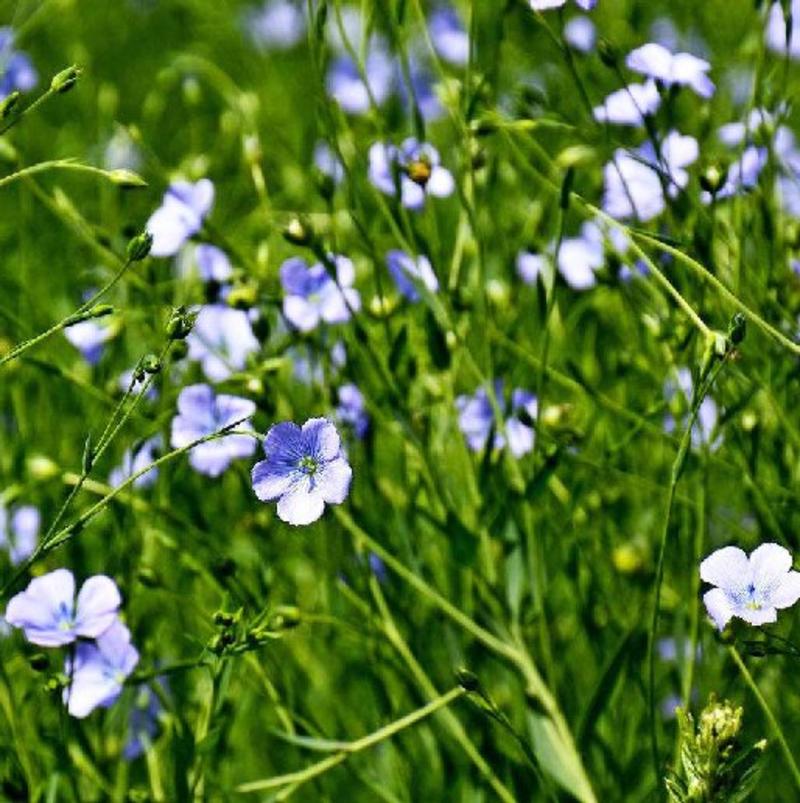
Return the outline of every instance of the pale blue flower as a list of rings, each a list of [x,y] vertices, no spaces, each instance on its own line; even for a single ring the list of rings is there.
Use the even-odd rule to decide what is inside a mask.
[[[495,430],[493,441],[493,448],[502,449],[507,445],[513,456],[519,459],[533,449],[535,435],[533,428],[519,417],[524,413],[532,422],[537,418],[538,403],[535,395],[525,390],[517,388],[512,392],[510,406],[504,398],[502,379],[494,382],[494,393],[496,400],[505,419],[502,431]],[[485,387],[480,387],[473,396],[461,395],[455,400],[459,415],[458,423],[470,449],[474,451],[481,451],[486,447],[491,433],[496,425],[494,410]]]
[[[519,277],[525,284],[534,285],[546,267],[547,261],[544,255],[527,251],[521,251],[517,254],[516,261],[516,270]]]
[[[29,58],[26,54],[13,50],[13,30],[9,27],[0,27],[0,101],[15,91],[28,92],[38,84],[38,75]]]
[[[470,47],[469,36],[456,10],[448,6],[442,6],[437,8],[431,13],[428,25],[431,40],[439,56],[445,61],[455,66],[465,66],[469,59]]]
[[[255,44],[265,49],[289,49],[301,42],[306,34],[306,17],[299,2],[291,0],[268,0],[260,6],[252,9],[245,15],[245,25],[247,32]]]
[[[594,108],[593,113],[596,120],[620,125],[635,126],[643,125],[645,116],[653,115],[659,108],[661,101],[661,96],[654,80],[649,80],[643,84],[637,84],[633,83],[608,95],[603,104]]]
[[[153,742],[159,731],[159,722],[161,715],[164,710],[158,694],[146,686],[138,688],[136,699],[129,718],[129,737],[122,754],[126,760],[132,761],[144,754],[147,745]],[[166,679],[158,679],[158,683],[166,692]]]
[[[315,165],[320,172],[331,179],[337,185],[343,181],[345,176],[345,168],[334,149],[326,141],[321,141],[316,144],[313,157]]]
[[[348,495],[353,472],[342,451],[340,437],[334,425],[324,418],[315,418],[307,421],[302,428],[291,422],[276,424],[269,430],[264,441],[265,459],[254,466],[252,473],[252,484],[257,497],[264,502],[278,500],[277,512],[280,519],[295,526],[311,524],[322,516],[326,504],[341,504]]]
[[[370,110],[373,100],[376,106],[381,106],[391,94],[395,79],[395,67],[389,55],[382,48],[375,48],[367,56],[365,66],[366,83],[362,77],[357,65],[349,55],[341,55],[334,59],[328,71],[326,84],[328,93],[341,107],[347,114],[358,115],[363,114]]]
[[[708,613],[719,630],[723,630],[732,617],[737,617],[753,625],[771,623],[777,621],[777,610],[792,607],[800,597],[800,573],[792,570],[792,556],[788,550],[776,543],[765,543],[754,550],[749,557],[738,547],[729,546],[719,549],[706,558],[700,565],[700,575],[702,580],[716,587],[706,592],[703,598]]]
[[[154,237],[150,252],[151,256],[164,257],[175,255],[188,239],[199,232],[213,205],[215,192],[213,183],[208,179],[203,179],[193,184],[186,181],[176,181],[171,183],[162,200],[162,204],[151,216],[144,227]]]
[[[538,11],[547,10],[564,7],[568,0],[529,0],[530,5],[533,10]],[[586,11],[592,10],[597,4],[597,0],[574,0],[575,4],[580,8]]]
[[[29,505],[23,505],[10,510],[0,502],[0,549],[6,550],[13,565],[18,565],[29,557],[35,549],[38,539],[41,522],[40,512],[36,507]]]
[[[427,257],[421,255],[415,258],[400,250],[391,250],[386,255],[387,267],[400,293],[410,301],[415,302],[420,301],[419,285],[423,286],[431,293],[436,293],[439,288],[438,280]]]
[[[363,439],[369,428],[369,419],[363,395],[355,384],[349,383],[339,387],[337,394],[339,402],[336,412],[337,419],[343,423],[351,427],[357,438]]]
[[[198,384],[183,388],[177,400],[178,412],[172,423],[171,442],[172,448],[182,448],[199,439],[217,432],[253,415],[257,409],[251,400],[225,394],[216,395],[210,385]],[[251,456],[257,447],[253,436],[242,434],[230,434],[197,445],[190,451],[189,462],[196,471],[211,477],[217,477],[225,471],[233,460]],[[248,420],[238,424],[237,430],[252,431],[252,426]]]
[[[205,282],[214,281],[221,284],[230,281],[233,274],[233,269],[229,258],[225,252],[216,246],[208,244],[199,244],[194,251],[194,259],[199,276]]]
[[[160,434],[144,440],[136,449],[126,451],[123,456],[121,464],[113,469],[109,476],[109,486],[117,487],[134,475],[144,469],[154,461],[158,452],[163,448],[163,440]],[[141,489],[152,486],[158,478],[158,469],[154,468],[140,476],[132,483],[133,487]]]
[[[721,435],[716,432],[719,416],[718,406],[712,397],[706,395],[700,405],[690,438],[693,448],[698,449],[707,445],[712,451],[718,449],[722,442]],[[664,394],[667,402],[673,402],[679,390],[682,394],[685,408],[689,409],[693,399],[694,386],[691,371],[685,367],[679,369],[676,374],[677,382],[670,379],[665,383]],[[664,422],[665,431],[669,434],[675,433],[676,427],[676,418],[669,412],[665,417]],[[683,421],[688,424],[688,417]]]
[[[320,323],[335,324],[347,322],[355,312],[359,312],[361,305],[360,293],[352,287],[355,279],[355,267],[350,259],[340,255],[330,255],[336,267],[336,281],[329,275],[324,265],[316,264],[311,267],[300,257],[287,259],[280,268],[280,278],[284,290],[283,313],[290,324],[302,332],[309,332],[318,327]]]
[[[118,699],[125,681],[139,662],[139,653],[131,643],[130,633],[127,627],[117,620],[91,643],[79,642],[74,657],[66,659],[64,671],[71,681],[69,686],[63,690],[63,700],[70,715],[79,718],[84,718],[98,707],[109,707]]]
[[[75,599],[75,581],[72,572],[66,569],[59,569],[31,580],[26,590],[12,597],[6,609],[5,620],[14,627],[22,628],[28,641],[41,646],[51,647],[62,646],[73,642],[78,638],[96,638],[107,630],[116,619],[121,600],[118,588],[112,579],[103,575],[96,575],[86,580]]]
[[[97,364],[102,356],[105,344],[116,335],[115,327],[105,318],[99,319],[87,319],[71,325],[64,330],[64,336],[81,354],[85,361],[91,365]]]
[[[596,39],[596,29],[594,24],[588,17],[582,16],[576,16],[569,20],[564,27],[564,37],[568,44],[574,49],[584,53],[590,52],[594,48]]]
[[[191,332],[186,340],[189,347],[188,358],[200,362],[206,378],[213,382],[220,382],[226,379],[233,373],[244,369],[249,356],[259,350],[260,345],[253,332],[250,320],[247,312],[229,307],[225,304],[209,304],[201,307]]]
[[[373,143],[369,152],[369,177],[372,184],[387,195],[397,195],[399,190],[401,202],[407,208],[418,210],[424,206],[426,196],[447,197],[455,191],[455,182],[451,172],[441,165],[439,153],[432,145],[420,142],[414,138],[407,138],[399,148],[380,142]]]
[[[787,52],[794,59],[800,58],[800,32],[798,23],[800,22],[800,0],[790,0],[791,22],[788,32],[788,42],[787,38],[787,26],[782,4],[776,0],[771,7],[766,29],[766,38],[768,46],[772,51],[782,54]]]
[[[688,53],[673,54],[662,45],[657,43],[648,43],[632,51],[626,58],[628,68],[645,76],[660,82],[666,87],[677,86],[688,86],[697,94],[707,100],[714,94],[715,87],[707,74],[711,65],[706,61]]]

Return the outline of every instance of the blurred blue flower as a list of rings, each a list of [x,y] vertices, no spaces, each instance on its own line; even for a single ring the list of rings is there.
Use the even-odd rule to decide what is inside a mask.
[[[412,54],[409,58],[409,74],[415,102],[425,122],[432,122],[441,118],[445,111],[435,91],[434,79],[430,71],[419,59]],[[405,82],[399,82],[400,97],[408,108],[411,104],[411,99]]]
[[[698,95],[707,99],[714,94],[715,86],[707,74],[711,66],[708,62],[689,53],[681,53],[673,54],[662,45],[657,43],[648,43],[632,51],[626,58],[628,68],[645,76],[657,80],[667,87],[676,86],[688,86]]]
[[[643,84],[633,83],[608,95],[602,105],[595,107],[593,111],[594,116],[597,121],[630,126],[641,126],[644,122],[644,117],[655,114],[661,104],[661,96],[654,80],[649,80]]]
[[[595,271],[604,266],[606,259],[606,249],[610,248],[622,257],[627,252],[629,245],[628,237],[618,229],[613,227],[606,229],[595,221],[587,221],[581,226],[580,236],[563,240],[558,255],[558,266],[559,272],[570,287],[575,290],[583,290],[591,288],[596,284]]]
[[[328,177],[337,185],[341,183],[345,176],[345,168],[338,156],[328,143],[324,141],[321,141],[316,144],[313,157],[315,166],[324,175]]]
[[[329,378],[334,377],[347,361],[346,349],[343,342],[339,340],[331,347],[328,355],[320,354],[309,344],[298,344],[287,349],[285,356],[290,360],[292,367],[292,375],[297,381],[305,385],[325,385],[325,360],[328,359]]]
[[[230,260],[225,252],[216,246],[208,244],[198,244],[194,252],[194,259],[200,278],[206,282],[214,281],[220,283],[228,282],[232,278],[233,270]]]
[[[255,404],[250,400],[226,394],[217,395],[209,385],[197,384],[183,388],[177,400],[178,413],[172,421],[171,442],[172,448],[182,448],[201,438],[212,434],[254,414],[256,409]],[[252,436],[241,434],[231,434],[196,445],[190,452],[189,461],[192,467],[200,473],[215,478],[226,470],[233,460],[250,456],[255,452],[256,442]],[[238,426],[239,430],[252,431],[252,426],[248,420]]]
[[[437,53],[443,60],[455,66],[465,66],[469,60],[470,46],[469,36],[457,11],[449,6],[441,6],[432,10],[428,25],[430,36]]]
[[[130,631],[118,619],[91,643],[79,642],[73,658],[67,657],[64,672],[71,679],[71,683],[63,692],[63,700],[70,715],[83,719],[97,707],[108,707],[114,703],[121,693],[125,681],[139,661],[139,653],[131,643]]]
[[[538,403],[535,395],[525,390],[517,388],[513,390],[509,407],[504,397],[504,384],[501,379],[494,382],[494,394],[502,415],[505,417],[504,432],[496,431],[493,440],[493,447],[502,450],[507,444],[514,458],[520,458],[533,449],[535,434],[533,428],[519,418],[523,414],[531,420],[537,419]],[[473,396],[462,395],[457,397],[456,404],[459,414],[459,426],[467,441],[468,447],[474,451],[480,451],[486,447],[490,434],[495,426],[495,417],[493,408],[486,389],[481,386]]]
[[[530,5],[533,10],[538,11],[560,8],[566,5],[567,0],[529,0]],[[588,11],[593,9],[597,5],[597,0],[573,0],[581,9]]]
[[[767,148],[750,145],[745,148],[740,158],[729,167],[725,183],[716,195],[716,199],[724,199],[751,190],[756,187],[760,175],[768,160],[769,154]],[[709,202],[711,198],[710,194],[704,192],[702,197],[705,202]]]
[[[0,549],[7,551],[12,564],[17,565],[28,558],[33,552],[37,544],[41,522],[40,512],[35,506],[25,505],[17,507],[11,511],[0,502]]]
[[[581,52],[590,52],[594,47],[596,39],[596,29],[594,24],[588,17],[582,16],[576,16],[569,20],[564,27],[564,38],[571,47]]]
[[[787,31],[787,21],[783,11],[782,3],[776,0],[772,3],[766,28],[766,37],[768,48],[777,53],[787,53],[794,59],[800,58],[800,31],[798,31],[798,21],[800,21],[800,0],[790,0],[790,24]]]
[[[75,581],[72,572],[66,569],[59,569],[31,580],[26,590],[17,594],[9,602],[4,616],[9,625],[23,629],[28,642],[42,646],[51,647],[62,646],[75,641],[78,637],[95,638],[107,630],[115,620],[121,599],[117,586],[109,577],[102,575],[93,576],[86,580],[75,600]]]
[[[418,284],[422,285],[431,293],[437,292],[439,288],[438,280],[427,257],[420,255],[415,259],[402,250],[391,250],[386,255],[387,267],[400,293],[410,301],[415,302],[420,300]]]
[[[368,563],[370,570],[379,583],[385,583],[388,578],[388,573],[384,561],[377,555],[373,552],[368,553]]]
[[[351,427],[357,438],[362,439],[366,434],[369,428],[369,416],[367,412],[363,395],[354,383],[341,385],[338,390],[339,405],[336,409],[336,416],[339,421]]]
[[[340,55],[334,59],[328,70],[326,83],[328,93],[341,107],[347,114],[358,115],[363,114],[370,110],[373,100],[376,106],[381,106],[391,94],[395,79],[395,67],[389,55],[381,49],[374,49],[366,56],[365,69],[366,83],[362,77],[357,65],[349,55]]]
[[[716,587],[706,592],[703,598],[708,614],[721,632],[732,617],[737,617],[753,625],[771,623],[777,621],[777,610],[793,606],[800,598],[800,573],[792,570],[792,556],[788,550],[776,543],[764,543],[754,550],[749,557],[740,548],[729,546],[719,549],[703,560],[700,566],[700,575],[702,580]]]
[[[64,335],[73,346],[79,350],[85,361],[91,365],[97,365],[103,353],[105,343],[112,339],[116,333],[115,327],[111,325],[107,318],[101,319],[88,319],[71,325],[64,330]]]
[[[103,164],[106,170],[114,170],[125,169],[135,171],[140,168],[142,159],[138,148],[131,136],[125,128],[119,127],[109,139],[106,144],[103,154]]]
[[[292,525],[306,525],[320,519],[326,504],[341,504],[349,493],[352,470],[342,452],[340,437],[334,425],[324,418],[315,418],[307,421],[302,428],[291,422],[275,424],[269,431],[264,441],[266,460],[257,463],[252,470],[253,489],[261,501],[278,501],[277,512],[280,519]]]
[[[14,50],[13,33],[11,27],[0,27],[0,101],[14,91],[27,92],[34,88],[38,82],[38,75],[29,58],[26,54]]]
[[[698,160],[699,146],[695,138],[672,131],[660,142],[660,158],[649,141],[632,153],[620,148],[616,150],[613,159],[604,169],[604,185],[603,208],[610,215],[619,219],[634,217],[641,221],[647,221],[661,214],[667,205],[663,190],[666,184],[668,195],[673,198],[688,184],[689,176],[686,168]]]
[[[405,140],[399,148],[379,142],[372,144],[369,153],[369,177],[372,184],[387,195],[396,195],[399,187],[401,202],[407,208],[418,210],[424,206],[426,196],[447,197],[455,191],[455,181],[449,170],[441,166],[439,153],[432,145],[420,142],[413,137]]]
[[[204,220],[213,206],[215,192],[213,183],[208,179],[202,179],[193,184],[186,181],[176,181],[171,183],[162,200],[162,204],[151,216],[146,224],[145,229],[154,237],[150,253],[152,256],[165,257],[175,255],[188,239],[200,231]]]
[[[296,257],[285,260],[280,269],[280,276],[285,295],[283,303],[283,313],[289,323],[302,332],[310,332],[322,322],[330,324],[344,323],[350,319],[353,313],[360,311],[361,301],[360,294],[352,286],[355,279],[355,270],[351,259],[338,255],[330,255],[336,267],[336,281],[331,277],[322,264],[316,264],[309,268],[304,259]]]
[[[245,26],[247,32],[255,44],[265,49],[288,49],[293,47],[305,37],[306,31],[306,20],[305,15],[299,3],[291,0],[267,0],[258,7],[251,8],[245,16]]]
[[[117,487],[134,475],[148,466],[155,460],[157,454],[163,447],[163,437],[159,434],[144,441],[135,450],[126,450],[123,456],[121,465],[114,468],[109,475],[109,485]],[[139,477],[132,483],[135,488],[146,488],[152,486],[158,478],[158,469],[154,468]]]
[[[527,251],[521,251],[517,254],[516,261],[516,271],[521,280],[526,284],[531,285],[535,284],[538,278],[542,273],[546,266],[546,259],[544,255]]]
[[[206,378],[213,382],[220,382],[226,379],[234,372],[244,370],[249,355],[259,351],[260,345],[253,332],[247,312],[229,307],[225,304],[209,304],[201,307],[191,332],[186,341],[189,347],[188,355],[190,359],[200,362]]]
[[[147,744],[152,743],[159,731],[159,718],[164,709],[158,695],[145,685],[138,689],[136,699],[129,718],[129,737],[122,754],[126,760],[132,761],[144,754]],[[158,679],[158,683],[163,689],[166,685],[166,680]]]
[[[717,449],[722,443],[721,434],[715,433],[719,417],[719,413],[717,405],[713,398],[706,396],[701,403],[697,415],[691,434],[691,443],[695,450],[707,445],[711,450]],[[664,390],[665,399],[669,402],[673,402],[678,392],[682,393],[686,410],[686,420],[688,424],[688,412],[693,399],[694,387],[691,371],[685,367],[679,369],[676,374],[677,382],[670,380],[666,382]],[[671,434],[675,432],[676,426],[676,420],[672,413],[668,413],[664,419],[664,428],[667,433]]]

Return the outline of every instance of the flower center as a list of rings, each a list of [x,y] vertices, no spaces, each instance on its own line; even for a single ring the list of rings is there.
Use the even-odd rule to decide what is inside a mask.
[[[762,604],[755,597],[755,586],[752,584],[750,584],[747,590],[749,599],[745,606],[749,610],[756,611],[762,609]]]
[[[67,632],[71,631],[75,625],[72,610],[68,607],[66,603],[62,602],[59,606],[58,615],[58,627],[60,631]]]
[[[423,187],[427,184],[431,176],[432,170],[430,163],[424,160],[417,160],[408,164],[407,171],[408,177],[415,183]]]
[[[310,475],[315,474],[318,469],[318,461],[314,458],[310,456],[303,456],[298,462],[298,468],[304,473]]]

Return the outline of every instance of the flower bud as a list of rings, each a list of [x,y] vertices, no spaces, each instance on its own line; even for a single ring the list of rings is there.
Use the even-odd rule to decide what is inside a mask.
[[[174,309],[168,322],[166,328],[166,333],[171,340],[184,340],[191,332],[197,317],[197,313],[188,312],[185,307],[180,306]]]
[[[724,186],[727,176],[727,171],[716,165],[709,165],[699,177],[699,182],[702,189],[708,192],[713,196]]]
[[[27,460],[27,467],[28,473],[32,479],[39,481],[45,481],[53,478],[58,475],[60,470],[57,464],[48,457],[41,455],[35,455]]]
[[[129,262],[133,262],[140,261],[146,258],[150,252],[153,241],[153,235],[146,231],[144,231],[135,236],[129,241],[126,252],[126,255]]]
[[[76,65],[72,65],[56,74],[52,79],[50,89],[54,92],[62,94],[72,89],[77,82],[82,72]]]
[[[155,375],[159,373],[162,369],[162,363],[156,355],[152,354],[148,354],[143,359],[141,365],[144,372],[148,374]]]
[[[456,671],[456,680],[461,687],[467,692],[476,693],[480,691],[481,687],[479,679],[474,673],[467,669],[462,667]]]
[[[177,362],[185,358],[188,354],[188,345],[184,340],[173,341],[173,345],[170,354],[173,362]]]
[[[312,243],[314,238],[313,229],[308,221],[299,217],[293,217],[284,230],[283,235],[286,240],[292,244],[304,246]]]
[[[4,120],[8,118],[16,106],[21,96],[20,92],[15,90],[8,95],[0,104],[0,120]]]
[[[107,174],[110,180],[115,184],[125,189],[141,188],[147,186],[147,182],[139,175],[131,170],[123,169],[109,170]]]

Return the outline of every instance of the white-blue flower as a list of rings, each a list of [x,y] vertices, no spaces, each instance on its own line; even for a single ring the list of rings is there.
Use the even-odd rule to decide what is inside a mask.
[[[800,598],[800,573],[792,570],[792,556],[788,550],[776,543],[765,543],[754,550],[749,557],[739,548],[730,546],[719,549],[706,558],[700,565],[701,580],[716,586],[705,593],[703,599],[709,615],[721,631],[732,618],[737,617],[753,625],[771,623],[777,621],[777,610],[792,607]]]

